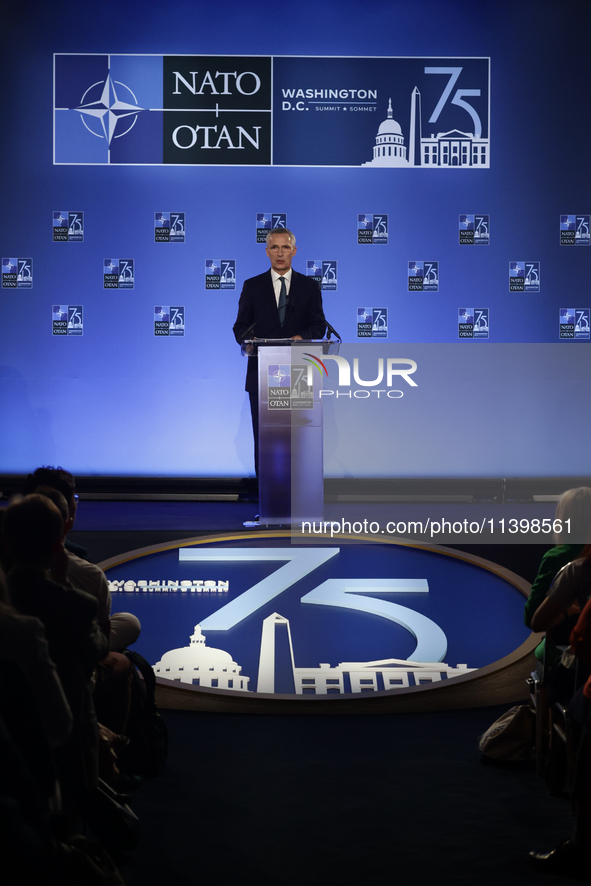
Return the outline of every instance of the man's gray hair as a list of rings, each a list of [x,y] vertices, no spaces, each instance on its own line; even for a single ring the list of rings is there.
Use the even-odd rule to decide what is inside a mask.
[[[275,228],[267,233],[266,238],[266,245],[268,246],[269,241],[270,237],[276,234],[286,234],[288,237],[292,248],[296,246],[296,238],[293,232],[286,228]]]

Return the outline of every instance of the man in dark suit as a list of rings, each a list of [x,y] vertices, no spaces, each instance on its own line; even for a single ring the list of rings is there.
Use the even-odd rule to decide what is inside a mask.
[[[320,288],[314,280],[293,270],[290,264],[297,251],[295,237],[291,231],[282,228],[271,230],[267,236],[266,252],[271,262],[271,270],[246,280],[240,297],[237,317],[233,330],[237,341],[241,344],[244,338],[282,338],[294,340],[322,338],[326,329]],[[248,358],[245,389],[249,393],[255,443],[255,469],[258,477],[258,361],[256,355]]]

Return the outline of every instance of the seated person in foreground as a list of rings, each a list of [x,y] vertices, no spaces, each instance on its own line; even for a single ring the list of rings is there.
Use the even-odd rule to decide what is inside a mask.
[[[121,651],[138,640],[141,630],[139,619],[133,614],[124,612],[111,614],[111,595],[105,574],[99,567],[89,562],[68,549],[67,536],[74,526],[77,508],[77,497],[75,493],[75,481],[72,474],[60,467],[40,467],[27,477],[25,488],[26,493],[39,492],[51,496],[47,489],[56,490],[65,498],[68,510],[64,520],[64,546],[68,562],[68,576],[72,585],[94,596],[97,601],[99,625],[109,641],[111,651]]]
[[[572,800],[574,816],[574,830],[571,838],[563,842],[550,852],[542,853],[530,852],[529,857],[531,865],[538,870],[588,880],[591,873],[591,676],[576,693],[569,704],[568,712],[575,734],[576,758],[572,786]],[[582,661],[591,664],[591,600],[588,600],[570,636],[570,646],[573,653]],[[591,556],[586,556],[584,565],[578,560],[566,567],[584,576],[590,574]],[[591,550],[591,544],[584,551]]]
[[[555,546],[544,554],[536,577],[525,605],[524,620],[527,627],[533,630],[532,621],[534,614],[545,598],[556,575],[565,565],[580,556],[586,543],[591,541],[591,487],[580,487],[568,490],[562,495],[556,506],[555,520],[560,521],[560,531],[554,533]],[[546,641],[542,640],[536,649],[536,657],[540,662],[544,661],[546,650]],[[548,652],[548,664],[558,660],[558,655],[551,647]]]
[[[19,613],[38,618],[44,627],[51,658],[55,664],[74,721],[71,737],[58,751],[56,759],[64,799],[74,806],[87,791],[96,786],[97,772],[98,732],[92,697],[92,676],[95,666],[108,654],[108,641],[96,623],[97,604],[93,597],[72,587],[67,581],[67,561],[62,542],[63,520],[56,506],[44,496],[32,495],[11,502],[4,514],[2,537],[4,555],[11,566],[8,576],[10,600]]]
[[[585,606],[591,594],[591,543],[583,549],[582,556],[564,566],[557,575],[545,599],[533,615],[531,625],[533,631],[547,631],[546,642],[550,641],[554,650],[562,650],[561,660],[556,659],[547,669],[547,680],[553,701],[568,702],[575,688],[575,657],[569,646],[570,633],[574,623]],[[589,666],[582,663],[579,668],[579,676],[586,676]]]

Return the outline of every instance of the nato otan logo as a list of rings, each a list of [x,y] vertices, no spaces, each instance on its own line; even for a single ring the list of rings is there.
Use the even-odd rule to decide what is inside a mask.
[[[33,285],[33,262],[32,258],[2,258],[2,288],[7,289],[32,289]]]
[[[54,57],[54,164],[136,164],[269,165],[271,158],[271,57],[138,55],[57,53]]]
[[[437,292],[439,288],[439,265],[438,261],[408,261],[408,292],[421,291]]]
[[[559,312],[559,337],[562,341],[564,339],[579,340],[590,340],[590,308],[561,308]]]
[[[235,290],[236,284],[236,261],[223,259],[207,259],[205,263],[205,286],[206,290]]]
[[[268,375],[268,406],[269,410],[289,410],[291,406],[291,364],[269,364],[267,369]]]
[[[359,213],[357,217],[357,244],[386,245],[388,242],[388,214],[383,214]]]
[[[53,211],[53,242],[83,242],[84,238],[84,213],[80,211]]]
[[[154,215],[154,236],[155,242],[185,242],[185,212],[156,212]]]
[[[459,245],[489,245],[490,241],[490,215],[466,214],[459,215]]]
[[[125,289],[132,290],[134,287],[134,259],[128,259],[109,258],[104,260],[103,265],[103,289]]]
[[[267,373],[268,385],[268,409],[274,410],[312,409],[314,394],[313,369],[322,372],[320,361],[311,354],[303,354],[306,363],[296,364],[269,364]]]
[[[184,306],[154,306],[154,332],[155,336],[184,336],[185,332],[185,310]]]
[[[484,339],[488,339],[489,335],[489,308],[458,308],[458,338]]]
[[[287,228],[287,218],[286,213],[280,213],[264,212],[262,213],[256,213],[256,242],[266,244],[266,237],[271,230],[282,228]]]
[[[83,305],[52,305],[52,335],[83,336]]]
[[[387,308],[358,307],[357,310],[357,338],[387,338],[388,332],[388,313]]]
[[[315,280],[323,291],[337,291],[337,260],[308,260],[306,264],[306,275]]]
[[[540,292],[540,261],[513,261],[509,263],[509,288],[511,292]]]
[[[575,246],[590,246],[590,215],[560,215],[560,245]]]

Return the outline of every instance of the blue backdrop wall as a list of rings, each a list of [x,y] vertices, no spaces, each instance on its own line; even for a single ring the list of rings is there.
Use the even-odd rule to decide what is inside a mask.
[[[588,473],[589,404],[589,217],[591,202],[588,155],[591,131],[588,107],[590,3],[577,1],[463,2],[301,2],[281,7],[264,2],[111,2],[51,5],[27,1],[4,4],[3,47],[2,317],[0,366],[1,472],[27,471],[42,463],[60,463],[79,474],[242,476],[252,473],[250,418],[243,388],[244,363],[231,333],[242,281],[268,267],[258,230],[277,220],[297,232],[296,269],[320,277],[327,316],[359,359],[363,378],[375,378],[376,355],[414,359],[416,389],[402,384],[404,397],[378,402],[377,397],[326,406],[327,475],[335,476],[567,475]],[[564,412],[573,430],[563,439]]]

